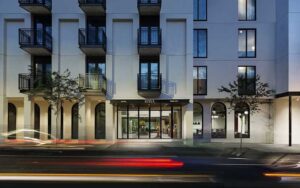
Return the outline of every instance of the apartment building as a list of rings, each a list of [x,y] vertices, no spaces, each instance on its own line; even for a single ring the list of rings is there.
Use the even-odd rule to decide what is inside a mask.
[[[32,136],[38,139],[50,139],[48,133],[65,140],[92,140],[143,139],[147,140],[164,139],[192,139],[193,99],[192,89],[193,45],[193,0],[61,0],[0,0],[0,115],[0,130],[4,133],[21,129],[32,129],[46,134],[36,133]],[[78,103],[65,101],[62,106],[60,125],[55,125],[56,115],[50,105],[40,97],[28,98],[27,93],[34,87],[33,80],[53,72],[62,72],[69,69],[73,77],[78,77],[80,87],[84,88],[85,104],[80,106]],[[9,139],[22,139],[25,133],[21,132]],[[30,65],[33,69],[32,74],[27,70]]]
[[[0,130],[4,133],[19,129],[31,129],[54,135],[59,139],[70,140],[119,140],[123,139],[170,140],[182,139],[198,142],[239,142],[242,135],[244,142],[255,143],[300,144],[300,135],[298,114],[300,110],[300,77],[297,73],[300,39],[296,36],[299,32],[300,3],[296,0],[127,0],[0,0]],[[73,77],[77,77],[80,87],[84,88],[85,103],[81,106],[74,102],[64,102],[59,127],[55,123],[56,116],[49,104],[40,97],[28,98],[27,93],[33,86],[33,80],[54,71],[61,72],[70,69]],[[253,83],[257,74],[277,92],[274,97],[262,100],[260,113],[249,114],[248,104],[240,104],[242,110],[232,111],[229,104],[225,101],[226,96],[218,92],[218,88],[241,77],[244,94],[251,95],[256,89]],[[36,139],[52,139],[45,134],[33,134]],[[23,138],[24,134],[20,131],[13,139]],[[28,72],[28,66],[33,66],[33,73]],[[241,113],[246,115],[239,119]]]
[[[195,140],[203,140],[215,142],[237,142],[242,134],[244,142],[257,143],[300,144],[299,119],[299,84],[300,78],[297,72],[298,66],[297,59],[299,52],[299,39],[296,34],[300,28],[296,20],[299,20],[300,2],[295,0],[228,0],[224,1],[218,0],[194,0],[194,69],[193,73],[194,81],[194,101],[193,132]],[[251,115],[248,110],[236,111],[231,111],[228,103],[224,102],[225,97],[216,90],[222,85],[226,86],[238,76],[242,79],[243,93],[249,95],[255,91],[255,77],[258,73],[262,81],[268,83],[276,93],[275,97],[262,101],[260,106],[261,112]],[[239,113],[245,113],[245,117],[240,120]],[[248,104],[239,104],[245,109]]]

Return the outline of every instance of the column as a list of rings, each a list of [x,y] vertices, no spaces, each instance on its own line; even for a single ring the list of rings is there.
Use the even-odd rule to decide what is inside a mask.
[[[1,96],[0,97],[0,134],[7,132],[7,108],[8,110],[7,103],[8,105],[6,98],[7,97]],[[1,135],[0,137],[0,141],[1,143],[4,139]]]
[[[86,130],[86,107],[85,100],[84,98],[83,104],[79,106],[79,116],[80,114],[79,121],[79,130],[78,134],[79,138],[77,139],[81,140],[85,140],[87,139]]]
[[[111,141],[115,140],[118,138],[116,137],[117,131],[117,122],[116,120],[115,122],[114,107],[111,103],[110,105],[110,101],[106,101],[106,140]]]
[[[192,144],[193,142],[193,105],[194,104],[190,103],[181,109],[184,111],[182,112],[183,116],[183,123],[182,128],[183,134],[183,138],[186,144]]]
[[[33,126],[33,118],[34,116],[33,111],[33,107],[32,102],[26,95],[24,98],[24,129],[31,129],[35,128]],[[32,133],[28,132],[23,136],[33,137],[34,135]]]

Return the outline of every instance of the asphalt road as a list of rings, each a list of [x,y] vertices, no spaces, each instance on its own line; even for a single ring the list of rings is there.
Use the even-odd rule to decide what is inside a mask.
[[[210,156],[207,157],[203,156],[151,155],[136,155],[132,153],[129,155],[119,155],[95,154],[91,156],[86,156],[83,154],[77,156],[60,154],[46,155],[31,154],[19,155],[6,153],[0,155],[0,186],[5,188],[14,187],[60,187],[64,188],[69,187],[75,188],[80,187],[131,187],[144,187],[142,188],[151,187],[184,187],[234,187],[241,188],[270,187],[274,188],[279,187],[300,187],[300,179],[297,175],[297,171],[293,168],[294,177],[284,174],[278,168],[274,169],[257,161],[241,158],[216,157]],[[289,169],[285,166],[284,172],[287,173]]]

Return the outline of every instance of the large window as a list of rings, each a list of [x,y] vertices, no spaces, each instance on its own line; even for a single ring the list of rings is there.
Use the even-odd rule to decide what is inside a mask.
[[[194,39],[193,43],[194,47],[193,51],[195,59],[196,58],[206,58],[207,56],[207,29],[195,29],[194,32]]]
[[[182,129],[182,120],[181,118],[182,114],[182,110],[180,106],[173,106],[166,104],[141,105],[134,105],[133,104],[126,106],[118,106],[118,138],[121,139],[181,139]]]
[[[34,106],[34,138],[39,139],[40,139],[40,108],[36,103]]]
[[[194,0],[194,20],[199,21],[206,21],[207,19],[207,0]]]
[[[241,138],[241,136],[244,138],[250,138],[250,110],[248,104],[244,103],[240,103],[236,105],[235,116],[235,138]]]
[[[203,136],[203,109],[202,105],[198,103],[194,103],[193,106],[193,136],[195,139],[200,138],[204,137]]]
[[[194,95],[206,95],[207,93],[207,67],[205,66],[197,66],[193,68],[193,85]]]
[[[239,29],[238,36],[239,49],[238,54],[239,54],[239,58],[255,58],[256,56],[256,29]]]
[[[256,0],[238,0],[238,16],[240,21],[252,21],[256,20]]]
[[[242,66],[238,67],[238,91],[239,95],[255,95],[256,91],[256,67],[254,66]]]
[[[106,131],[105,127],[106,123],[105,116],[106,113],[105,108],[105,103],[101,103],[97,105],[95,109],[95,139],[105,139],[105,131]]]
[[[159,77],[160,77],[159,70],[159,58],[141,58],[140,63],[140,65],[139,86],[141,90],[153,90],[158,89],[160,88]]]
[[[14,131],[16,131],[17,125],[16,126],[17,122],[17,109],[15,105],[11,103],[8,103],[8,130],[7,130],[9,134],[8,139],[16,139],[16,134],[11,133]]]
[[[212,121],[212,138],[226,138],[226,122],[227,116],[226,107],[223,103],[217,102],[212,107],[211,115]]]
[[[78,133],[79,129],[79,104],[77,103],[73,105],[72,110],[72,120],[71,124],[72,122],[71,129],[71,138],[74,139],[78,139],[79,137]]]

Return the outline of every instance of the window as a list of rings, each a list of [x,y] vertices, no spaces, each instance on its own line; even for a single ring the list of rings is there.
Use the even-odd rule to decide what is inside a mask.
[[[207,29],[197,29],[195,30],[194,31],[194,57],[197,58],[206,58],[207,56]]]
[[[39,133],[40,129],[40,108],[36,103],[34,106],[34,138],[39,139],[40,139],[40,131]]]
[[[235,116],[235,138],[241,138],[241,136],[244,138],[250,138],[250,111],[248,104],[244,103],[240,103],[236,105]]]
[[[194,95],[206,95],[207,93],[207,67],[205,66],[200,66],[198,67],[194,67],[193,72],[193,85]]]
[[[242,67],[238,67],[238,91],[239,95],[255,95],[256,91],[256,67],[252,66],[240,66]]]
[[[155,90],[160,88],[160,84],[159,63],[159,58],[141,58],[140,62],[139,87],[140,90]]]
[[[78,139],[79,135],[78,137],[79,121],[79,104],[77,103],[73,105],[72,110],[72,125],[71,130],[72,128],[71,137],[73,139]]]
[[[201,138],[203,137],[203,109],[202,105],[198,103],[194,103],[193,106],[193,133],[194,139]]]
[[[9,134],[8,139],[16,139],[16,134],[10,134],[14,131],[16,131],[17,125],[16,126],[17,122],[17,109],[15,105],[11,103],[8,103],[8,128],[7,130]]]
[[[212,107],[211,115],[212,121],[212,138],[226,138],[226,122],[227,116],[226,107],[223,103],[217,102],[219,103],[215,103]]]
[[[256,56],[256,29],[239,29],[238,39],[239,47],[239,58],[255,58]]]
[[[105,103],[101,103],[97,105],[95,109],[95,139],[105,139],[105,134],[106,136],[105,129],[105,122],[106,124],[105,115]]]
[[[238,3],[238,16],[240,21],[252,21],[256,20],[256,0],[239,0]]]
[[[207,19],[207,0],[194,0],[194,20],[201,21],[206,21]]]

